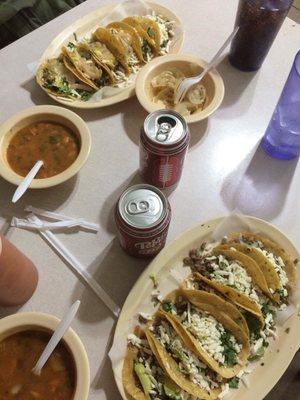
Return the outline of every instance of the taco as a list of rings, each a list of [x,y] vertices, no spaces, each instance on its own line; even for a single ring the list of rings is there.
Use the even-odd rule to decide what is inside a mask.
[[[194,273],[188,277],[184,283],[183,288],[195,293],[199,291],[205,291],[227,300],[227,305],[222,305],[222,310],[230,316],[246,333],[249,337],[251,354],[249,358],[250,362],[256,360],[262,357],[269,344],[269,337],[276,338],[276,332],[275,318],[278,308],[267,297],[263,297],[264,301],[261,307],[261,314],[257,315],[251,309],[251,312],[235,303],[234,309],[229,309],[229,305],[233,306],[234,302],[233,300],[231,305],[229,298],[226,298],[224,289],[216,286],[212,281],[198,273]],[[240,320],[240,314],[243,318],[243,321]],[[193,303],[192,298],[191,296],[190,301]]]
[[[153,40],[154,40],[157,51],[160,55],[161,51],[161,37],[160,30],[157,23],[151,19],[145,16],[144,16],[139,19],[139,21],[142,27],[147,33],[148,37]]]
[[[139,26],[144,32],[144,37],[157,56],[158,55],[166,54],[169,50],[169,46],[171,39],[173,35],[173,23],[168,20],[163,16],[154,14],[155,15],[149,15],[138,17],[131,17],[124,19],[124,23],[125,22],[135,27]]]
[[[144,331],[140,328],[136,328],[135,333],[128,336],[128,344],[123,366],[122,375],[123,384],[126,395],[131,399],[138,400],[166,400],[170,399],[185,400],[192,400],[192,396],[186,392],[170,379],[158,361],[147,340]]]
[[[106,45],[98,41],[88,42],[89,49],[97,62],[98,62],[102,65],[104,65],[111,71],[115,69],[118,63],[117,59],[107,47]]]
[[[67,69],[62,59],[63,58],[55,58],[46,61],[39,66],[36,76],[37,83],[47,92],[58,97],[62,97],[76,100],[76,99],[85,101],[89,99],[94,92],[94,89],[82,81],[78,76]]]
[[[137,33],[142,40],[142,48],[143,58],[148,61],[149,61],[155,56],[159,55],[159,50],[156,45],[154,38],[151,37],[147,32],[142,25],[140,21],[140,17],[126,17],[122,22],[126,23],[126,24],[131,26]]]
[[[85,44],[80,43],[71,47],[63,47],[62,50],[63,60],[65,65],[71,72],[77,76],[84,82],[95,90],[97,90],[104,86],[108,84],[109,78],[99,65],[97,65],[88,49]]]
[[[106,45],[106,46],[116,58],[121,65],[124,69],[126,75],[129,75],[134,69],[138,67],[139,62],[137,57],[134,51],[130,45],[130,40],[129,35],[123,35],[119,33],[116,29],[110,28],[98,28],[93,35],[93,40],[97,40],[101,42]]]
[[[243,329],[247,336],[249,336],[249,329],[246,321],[244,315],[244,310],[240,308],[233,303],[229,301],[223,293],[215,289],[214,287],[210,285],[210,281],[203,280],[203,276],[198,273],[193,273],[186,278],[182,285],[182,290],[188,290],[196,292],[199,291],[204,291],[214,296],[214,304],[220,311],[230,316],[231,319],[239,326]],[[189,301],[193,302],[193,297],[191,297]],[[215,295],[217,298],[219,299],[215,299]]]
[[[175,290],[166,297],[161,308],[177,333],[181,336],[186,346],[191,350],[207,365],[218,374],[225,378],[231,378],[240,372],[245,365],[250,352],[249,343],[249,337],[241,326],[231,318],[230,304],[226,308],[226,302],[217,296],[204,291],[194,290]]]
[[[288,296],[288,290],[294,287],[296,279],[295,265],[291,258],[281,246],[267,238],[259,235],[248,232],[242,232],[231,235],[228,239],[228,241],[232,246],[241,245],[243,252],[246,252],[251,258],[255,260],[263,272],[274,295],[278,295],[281,301],[285,301]]]
[[[208,254],[204,254],[202,258],[200,249],[200,258],[192,268],[195,272],[199,272],[205,280],[217,290],[222,292],[230,301],[243,308],[257,317],[261,321],[261,325],[264,326],[264,320],[262,310],[267,303],[275,300],[268,286],[265,278],[262,272],[254,260],[242,253],[234,249],[229,250],[221,247],[223,246],[217,246]]]
[[[150,346],[160,364],[163,368],[171,380],[177,383],[180,387],[193,396],[202,399],[216,399],[222,390],[223,378],[218,374],[208,367],[190,347],[186,346],[182,336],[178,331],[177,326],[173,319],[171,318],[169,313],[158,311],[155,315],[153,322],[149,324],[145,332],[147,338]]]
[[[83,51],[88,52],[95,63],[97,65],[102,69],[104,74],[107,74],[107,81],[111,83],[115,82],[113,71],[117,65],[117,61],[113,54],[109,51],[105,45],[99,42],[81,42],[77,47]]]
[[[158,50],[159,54],[164,54],[169,51],[169,47],[170,41],[174,34],[173,29],[174,22],[169,21],[168,19],[161,15],[157,14],[153,14],[151,15],[141,16],[141,23],[142,27],[146,30],[149,37],[154,39],[156,46]]]
[[[120,36],[124,38],[125,42],[129,42],[130,45],[134,51],[138,59],[141,63],[145,63],[148,61],[147,58],[144,58],[142,48],[142,37],[140,37],[138,33],[133,27],[128,24],[124,22],[114,22],[109,24],[106,28],[117,30]]]

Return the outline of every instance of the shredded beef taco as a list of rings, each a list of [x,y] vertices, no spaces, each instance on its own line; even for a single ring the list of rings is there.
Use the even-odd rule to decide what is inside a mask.
[[[196,272],[187,278],[184,283],[183,287],[190,290],[191,293],[196,293],[199,291],[204,291],[220,296],[223,300],[226,299],[235,304],[235,310],[229,310],[228,307],[229,303],[221,308],[230,315],[232,319],[240,325],[250,338],[250,353],[249,361],[255,361],[262,357],[266,349],[269,345],[270,338],[276,338],[276,329],[275,320],[278,310],[285,306],[285,303],[279,308],[278,304],[274,303],[266,296],[261,293],[257,288],[252,294],[259,302],[260,313],[258,314],[244,306],[245,307],[240,306],[241,300],[234,303],[235,297],[231,297],[233,300],[225,296],[226,291],[221,286],[215,285],[213,281]],[[238,322],[241,313],[244,321]],[[193,302],[193,296],[191,296],[189,301]],[[245,329],[245,322],[247,327]]]
[[[208,254],[202,246],[198,251],[197,260],[191,264],[192,271],[199,272],[205,282],[224,294],[227,298],[238,306],[244,309],[253,315],[259,320],[262,328],[264,324],[263,308],[275,299],[269,288],[263,274],[254,260],[239,251],[223,249],[222,246],[214,247]],[[183,261],[188,264],[188,258]]]
[[[206,364],[213,370],[224,378],[230,378],[234,376],[243,369],[246,363],[249,355],[249,339],[248,335],[242,327],[236,322],[232,318],[230,305],[221,311],[225,302],[217,296],[203,291],[189,290],[175,290],[169,294],[163,303],[162,309],[166,317],[180,336],[188,347]],[[241,321],[244,321],[243,317],[240,315]]]
[[[277,295],[282,302],[288,297],[288,289],[294,287],[296,279],[295,266],[293,261],[291,258],[281,246],[267,238],[259,235],[248,232],[242,232],[231,235],[228,239],[229,242],[232,246],[239,245],[243,248],[243,252],[246,252],[251,258],[255,260],[264,274],[275,297]]]
[[[171,399],[184,400],[191,400],[195,399],[190,394],[186,392],[173,381],[169,377],[161,366],[161,362],[159,358],[157,359],[155,354],[152,350],[146,337],[144,331],[140,328],[136,328],[135,333],[128,336],[128,342],[127,351],[123,365],[122,376],[123,384],[126,395],[129,399],[140,400],[167,400]]]
[[[216,399],[222,390],[223,378],[207,366],[199,357],[199,356],[188,347],[177,329],[176,323],[171,319],[169,314],[164,312],[156,312],[154,320],[145,331],[149,344],[167,375],[183,389],[191,395],[201,399]]]
[[[249,336],[249,329],[246,321],[244,315],[244,310],[229,301],[227,297],[220,291],[216,290],[210,283],[203,279],[203,276],[198,273],[193,273],[185,279],[182,285],[182,290],[188,290],[193,293],[197,296],[197,291],[204,291],[214,296],[215,301],[214,302],[214,306],[221,312],[225,313],[226,315],[230,315],[230,318],[239,326],[243,329],[247,336]],[[191,294],[189,301],[193,302],[195,300]],[[216,295],[218,299],[215,299]]]
[[[62,58],[55,58],[46,61],[39,66],[36,76],[37,83],[47,92],[58,97],[68,98],[74,100],[81,100],[85,101],[89,99],[95,91],[75,74],[66,68]]]

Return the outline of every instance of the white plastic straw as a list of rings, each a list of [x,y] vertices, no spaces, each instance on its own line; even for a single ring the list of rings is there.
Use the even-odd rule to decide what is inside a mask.
[[[73,272],[79,274],[85,282],[112,312],[117,318],[121,310],[108,295],[104,290],[95,280],[84,268],[76,258],[60,241],[50,230],[46,230],[44,231],[39,231],[39,233],[45,240],[48,243],[56,250],[71,268]],[[33,215],[29,217],[29,221],[39,223],[41,222],[37,216]]]
[[[16,228],[21,228],[39,230],[58,230],[63,228],[67,228],[80,227],[81,225],[80,220],[64,220],[60,221],[52,222],[41,221],[41,225],[35,222],[30,222],[26,219],[22,219],[15,217],[13,217],[11,221],[11,226],[18,227]]]
[[[81,218],[74,218],[55,212],[53,212],[34,207],[29,205],[25,207],[25,211],[31,212],[37,215],[51,219],[57,220],[60,221],[67,220],[74,221],[78,221],[78,226],[80,226],[86,229],[94,231],[99,231],[99,224],[88,222]]]

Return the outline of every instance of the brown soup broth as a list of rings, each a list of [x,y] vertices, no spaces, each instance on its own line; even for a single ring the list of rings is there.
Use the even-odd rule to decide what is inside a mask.
[[[58,345],[43,368],[40,376],[34,375],[31,371],[51,337],[50,333],[42,331],[24,331],[12,335],[0,342],[0,400],[72,400],[74,396],[76,381],[76,370],[73,358],[66,345],[62,342]]]
[[[77,136],[68,128],[58,123],[47,121],[41,121],[22,128],[12,138],[7,149],[7,160],[11,168],[18,174],[25,177],[38,160],[42,160],[44,164],[36,176],[38,178],[47,178],[59,174],[68,168],[77,159],[80,149],[80,145]]]

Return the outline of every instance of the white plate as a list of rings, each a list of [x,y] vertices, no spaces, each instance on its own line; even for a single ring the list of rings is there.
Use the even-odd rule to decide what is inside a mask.
[[[144,311],[146,303],[150,304],[150,298],[153,286],[149,275],[155,274],[159,282],[163,282],[170,274],[170,269],[181,266],[184,257],[188,255],[189,250],[198,246],[207,236],[211,234],[223,218],[218,218],[196,226],[189,230],[170,243],[150,264],[137,281],[126,300],[118,321],[115,333],[113,354],[111,354],[115,378],[118,388],[123,398],[126,399],[122,382],[122,372],[123,360],[126,350],[126,338],[128,333],[135,327],[137,310]],[[300,345],[300,319],[297,312],[288,319],[283,326],[277,328],[278,340],[271,341],[264,357],[255,364],[255,368],[251,374],[247,376],[249,383],[248,389],[241,384],[238,390],[232,391],[232,395],[225,398],[232,400],[258,400],[263,399],[281,377],[289,365]],[[293,244],[283,233],[267,222],[253,217],[246,216],[245,220],[254,230],[264,234],[280,244],[294,258],[299,258],[299,253]],[[285,331],[289,328],[288,333]]]
[[[56,57],[60,54],[61,47],[67,45],[70,41],[74,41],[74,32],[79,39],[83,37],[88,36],[99,27],[102,19],[112,12],[112,10],[118,5],[114,4],[115,5],[108,5],[92,12],[79,19],[62,31],[49,45],[41,57],[39,64],[43,63],[45,60]],[[64,105],[79,108],[89,109],[102,107],[117,103],[132,97],[135,93],[135,83],[134,83],[113,96],[105,98],[95,102],[85,102],[76,100],[72,101],[57,97],[47,92],[48,95],[56,101]],[[182,33],[170,51],[170,53],[179,53],[182,47],[184,39],[184,34],[181,21],[172,11],[158,4],[146,1],[151,9],[157,13],[165,16],[170,20],[175,21],[176,25],[181,28]]]

